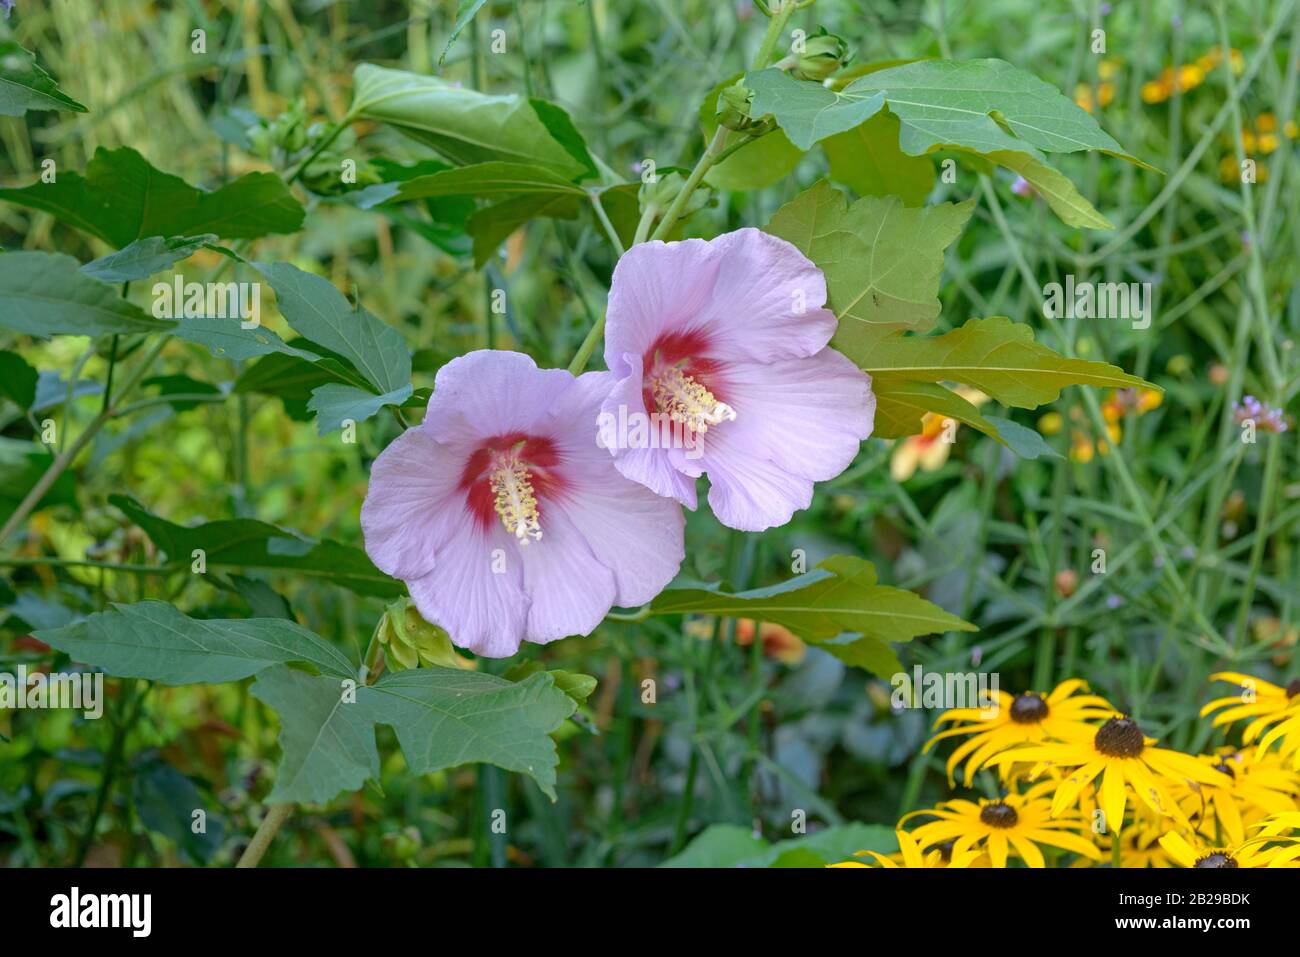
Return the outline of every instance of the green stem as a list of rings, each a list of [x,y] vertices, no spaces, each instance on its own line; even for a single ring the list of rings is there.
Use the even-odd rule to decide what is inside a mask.
[[[618,234],[602,204],[599,193],[595,191],[589,191],[588,196],[596,216],[603,227],[617,255],[621,257],[625,251]]]
[[[1239,603],[1232,642],[1234,647],[1241,647],[1244,643],[1250,612],[1263,557],[1269,538],[1264,532],[1268,526],[1273,506],[1281,457],[1281,443],[1277,436],[1271,436],[1266,454],[1263,486],[1256,526],[1258,531],[1251,549],[1247,575]]]
[[[236,865],[237,868],[252,868],[257,867],[267,850],[271,841],[294,809],[294,805],[290,803],[270,805],[265,816]]]
[[[680,217],[691,196],[711,167],[729,152],[727,142],[732,131],[719,126],[700,159],[690,173],[686,182],[672,202],[651,238],[658,241],[667,236]],[[757,71],[767,66],[788,21],[799,5],[793,0],[778,0],[774,7],[764,38],[750,68]]]
[[[80,840],[74,866],[82,867],[93,843],[98,824],[105,808],[123,758],[127,737],[139,715],[144,692],[136,693],[136,683],[132,681],[124,685],[121,718],[115,725],[102,776],[91,815]]]

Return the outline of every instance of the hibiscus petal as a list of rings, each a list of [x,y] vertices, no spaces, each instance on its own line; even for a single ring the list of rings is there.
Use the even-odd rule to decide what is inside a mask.
[[[361,510],[361,525],[367,552],[375,565],[387,574],[407,580],[424,576],[434,568],[437,550],[447,541],[464,506],[463,494],[456,486],[468,456],[436,441],[427,431],[415,427],[403,433],[380,454],[372,466],[368,491]]]
[[[515,653],[524,639],[529,601],[524,589],[521,563],[511,560],[519,544],[497,523],[484,530],[465,512],[460,512],[454,533],[439,551],[437,567],[430,574],[408,582],[409,593],[425,619],[444,627],[455,644],[487,657],[506,657]]]
[[[623,476],[606,450],[591,440],[584,440],[582,430],[560,427],[567,421],[593,422],[615,377],[610,372],[580,375],[577,386],[563,397],[551,411],[555,429],[550,433],[565,467],[566,492],[545,507],[548,516],[560,509],[573,522],[600,564],[613,572],[616,584],[615,603],[626,607],[649,601],[674,577],[684,557],[684,516],[678,504]],[[694,483],[691,479],[689,488],[693,505]],[[643,450],[663,454],[668,450]]]
[[[689,468],[677,468],[678,458],[662,448],[628,447],[632,426],[638,419],[648,425],[648,416],[643,399],[641,357],[630,353],[625,358],[624,368],[628,370],[628,375],[613,382],[599,408],[599,415],[605,427],[601,429],[602,442],[622,475],[661,496],[667,496],[694,510],[697,505],[696,483]],[[626,434],[622,434],[620,423],[629,423]],[[697,466],[693,474],[700,474]]]
[[[545,416],[553,404],[576,380],[564,369],[539,369],[532,358],[521,353],[493,350],[477,350],[451,360],[439,369],[422,428],[443,442],[468,442],[528,431]]]
[[[710,429],[703,437],[706,451],[715,436],[725,431],[727,436],[787,471],[807,479],[822,481],[835,477],[851,463],[873,428],[876,401],[869,376],[836,350],[826,349],[810,357],[777,361],[767,364],[745,363],[729,364],[725,371],[727,402],[736,411],[736,419]]]
[[[615,269],[608,301],[605,355],[608,368],[625,375],[624,354],[642,355],[662,336],[673,334],[696,337],[705,344],[704,355],[761,362],[812,355],[827,345],[837,326],[833,313],[823,308],[826,300],[825,280],[819,269],[790,243],[750,227],[707,241],[694,239],[671,243],[651,242],[637,245],[621,257]]]

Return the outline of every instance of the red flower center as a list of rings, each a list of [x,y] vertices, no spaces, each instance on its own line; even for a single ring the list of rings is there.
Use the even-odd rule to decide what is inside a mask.
[[[466,497],[466,504],[482,530],[487,530],[495,517],[522,544],[541,539],[542,500],[560,494],[565,484],[558,468],[560,457],[550,438],[511,433],[487,440],[469,457],[458,484]]]

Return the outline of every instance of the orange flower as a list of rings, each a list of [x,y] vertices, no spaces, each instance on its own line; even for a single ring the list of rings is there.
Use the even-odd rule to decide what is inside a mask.
[[[891,457],[891,475],[897,481],[905,481],[913,475],[919,466],[923,471],[936,471],[946,462],[955,441],[957,422],[935,413],[925,413],[922,419],[922,430],[919,434],[904,437],[897,442]],[[981,392],[967,386],[959,385],[953,391],[968,402],[977,407],[988,401],[989,397]]]
[[[773,658],[789,665],[795,665],[801,662],[806,653],[806,646],[804,642],[785,627],[771,622],[762,622],[760,631],[763,652],[766,657]],[[750,646],[754,640],[755,622],[750,619],[737,619],[735,629],[736,641],[739,646]]]

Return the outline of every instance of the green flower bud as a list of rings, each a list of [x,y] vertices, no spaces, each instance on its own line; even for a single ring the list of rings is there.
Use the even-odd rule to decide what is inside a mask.
[[[376,636],[384,646],[390,669],[394,671],[416,668],[421,665],[454,668],[472,668],[474,663],[456,653],[448,635],[443,629],[424,620],[410,598],[404,598],[389,606],[377,627]]]
[[[718,125],[727,129],[739,131],[751,125],[749,114],[753,92],[739,84],[734,84],[723,89],[720,93],[717,100],[716,120]]]
[[[790,70],[792,76],[798,79],[821,82],[842,68],[849,60],[849,49],[846,41],[822,28],[812,36],[796,41],[795,48],[779,65]]]

